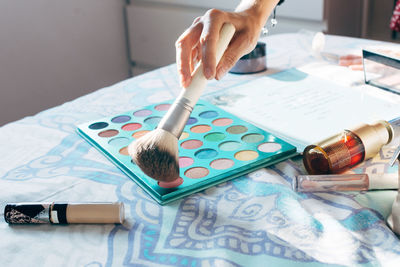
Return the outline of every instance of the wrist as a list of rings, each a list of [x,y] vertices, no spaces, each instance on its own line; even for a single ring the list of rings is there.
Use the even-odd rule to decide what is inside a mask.
[[[256,27],[261,29],[265,24],[268,18],[272,11],[280,1],[278,0],[244,0],[237,6],[238,7],[234,10],[239,13],[244,13],[248,15],[249,17],[253,19],[254,23],[256,23]]]

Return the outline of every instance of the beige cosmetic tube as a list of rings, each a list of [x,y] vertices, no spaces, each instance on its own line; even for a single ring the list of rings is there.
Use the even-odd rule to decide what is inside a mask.
[[[4,217],[6,222],[10,224],[35,224],[40,223],[63,224],[74,224],[78,223],[91,224],[104,224],[113,223],[122,224],[124,220],[124,206],[122,202],[106,203],[43,203],[28,202],[26,203],[11,203],[6,205],[4,211]]]

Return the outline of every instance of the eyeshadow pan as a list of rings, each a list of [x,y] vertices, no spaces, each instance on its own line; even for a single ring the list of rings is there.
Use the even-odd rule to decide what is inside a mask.
[[[177,187],[183,183],[183,179],[180,177],[175,180],[171,182],[166,182],[158,181],[158,185],[161,187],[166,188],[173,188]]]
[[[218,113],[215,111],[205,111],[201,113],[198,115],[202,118],[213,118],[218,116]]]
[[[207,159],[216,157],[218,154],[218,152],[216,150],[212,149],[201,149],[195,153],[195,156],[200,159]]]
[[[211,126],[207,125],[196,125],[191,128],[191,131],[195,133],[203,133],[207,132],[211,130]]]
[[[127,146],[122,148],[119,150],[119,152],[120,154],[128,156],[129,155],[128,151],[128,147]]]
[[[141,109],[143,110],[139,110],[133,113],[134,116],[139,117],[144,117],[148,116],[152,114],[152,111],[147,109]]]
[[[155,105],[155,109],[159,111],[166,111],[170,108],[171,104],[160,104],[156,106]]]
[[[194,160],[192,158],[188,157],[180,157],[179,160],[179,166],[180,168],[184,168],[189,166],[193,164],[194,162]]]
[[[185,132],[182,132],[181,136],[180,136],[179,140],[183,140],[189,137],[189,133]]]
[[[142,125],[138,123],[130,123],[123,125],[121,128],[122,130],[127,131],[133,131],[137,130],[142,127]]]
[[[187,122],[186,125],[191,125],[197,122],[198,120],[196,118],[192,117],[190,117]]]
[[[234,151],[240,148],[241,147],[241,143],[234,141],[226,141],[228,142],[221,143],[219,146],[220,149],[224,151]]]
[[[217,142],[221,141],[225,138],[225,134],[223,133],[217,132],[213,132],[215,133],[210,133],[204,136],[204,139],[211,142]]]
[[[237,152],[234,156],[237,160],[246,161],[248,161],[256,159],[258,157],[258,153],[256,151],[250,150],[242,150],[244,151]]]
[[[234,134],[239,134],[243,133],[247,131],[247,127],[240,125],[234,125],[236,126],[232,126],[226,129],[228,130],[225,130],[229,133]]]
[[[194,167],[189,169],[183,174],[189,178],[195,179],[202,178],[208,175],[209,174],[209,170],[207,168],[201,167]]]
[[[183,142],[182,144],[181,142],[181,147],[187,149],[195,149],[201,147],[203,144],[203,142],[199,140],[193,139],[192,140],[188,140]]]
[[[120,147],[129,144],[130,141],[131,140],[125,137],[117,137],[112,139],[108,142],[111,146],[113,146]]]
[[[142,131],[138,131],[132,134],[132,137],[136,139],[137,139],[143,136],[149,132],[151,131],[148,130],[140,130]]]
[[[234,161],[230,159],[224,158],[220,158],[222,159],[217,159],[211,162],[210,165],[213,168],[218,170],[222,170],[230,168],[234,165]]]
[[[111,119],[112,122],[115,123],[123,123],[128,121],[132,118],[130,116],[126,115],[119,115],[121,116],[117,116]]]
[[[108,137],[112,137],[118,134],[119,132],[117,130],[113,129],[108,129],[110,130],[105,130],[101,132],[98,133],[98,136],[108,138]]]
[[[244,142],[249,143],[257,143],[262,141],[263,139],[264,141],[264,136],[260,134],[256,134],[252,133],[254,134],[248,134],[243,136],[242,139]]]
[[[225,126],[229,125],[233,123],[233,120],[229,118],[221,118],[214,120],[212,123],[213,125],[218,126]]]
[[[92,124],[88,127],[93,130],[97,130],[102,129],[108,126],[108,123],[104,122],[97,122]]]
[[[270,153],[276,152],[277,151],[281,149],[283,147],[279,144],[274,142],[265,142],[267,143],[260,144],[258,147],[259,150],[263,152]]]
[[[146,119],[145,118],[144,122],[153,126],[158,125],[158,124],[161,120],[163,118],[159,117],[150,117]]]

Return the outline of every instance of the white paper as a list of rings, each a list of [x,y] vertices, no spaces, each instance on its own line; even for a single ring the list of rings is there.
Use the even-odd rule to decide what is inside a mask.
[[[310,75],[295,69],[290,70],[259,78],[250,82],[206,96],[208,101],[268,131],[297,146],[299,151],[303,150],[305,146],[319,141],[343,130],[348,129],[363,123],[370,123],[379,120],[389,120],[400,116],[400,96],[368,85],[352,87],[340,85],[325,79]]]

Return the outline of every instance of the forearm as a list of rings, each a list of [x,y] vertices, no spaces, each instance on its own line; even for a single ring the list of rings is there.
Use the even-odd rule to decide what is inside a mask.
[[[278,0],[242,0],[235,10],[237,12],[241,12],[245,11],[253,14],[254,18],[257,18],[257,26],[261,28],[263,26],[264,26],[269,16],[272,12],[272,11],[275,7],[280,1]]]

